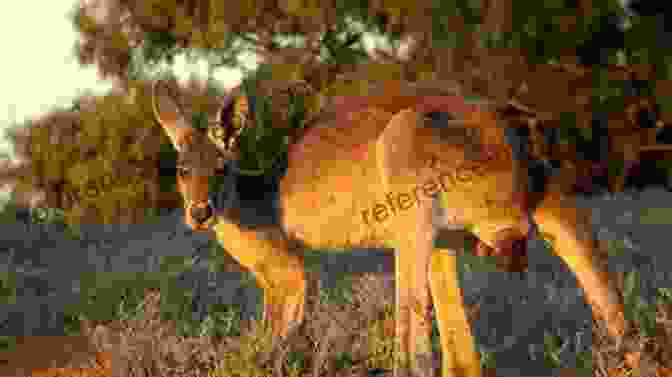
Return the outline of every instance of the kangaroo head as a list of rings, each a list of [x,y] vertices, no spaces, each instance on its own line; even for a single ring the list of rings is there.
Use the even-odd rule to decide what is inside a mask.
[[[203,130],[193,127],[185,118],[184,112],[179,103],[173,86],[158,80],[152,86],[152,105],[155,118],[169,138],[178,155],[176,169],[177,187],[184,200],[185,222],[189,227],[196,231],[209,229],[215,222],[215,208],[212,201],[209,186],[210,179],[219,171],[225,168],[227,164],[237,159],[237,137],[245,124],[234,130],[232,119],[235,103],[233,96],[227,97],[224,101],[218,112],[217,122],[208,125],[208,130]]]

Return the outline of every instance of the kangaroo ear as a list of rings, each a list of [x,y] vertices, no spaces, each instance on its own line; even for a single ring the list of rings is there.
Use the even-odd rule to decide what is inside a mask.
[[[156,80],[152,86],[152,104],[154,116],[157,121],[162,127],[164,131],[171,141],[176,150],[180,150],[180,143],[186,135],[194,132],[194,128],[186,121],[183,111],[176,98],[176,95],[166,81]]]

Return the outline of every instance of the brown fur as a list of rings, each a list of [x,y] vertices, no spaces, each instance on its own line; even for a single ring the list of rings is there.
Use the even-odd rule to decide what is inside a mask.
[[[528,229],[521,225],[522,211],[511,205],[513,182],[511,150],[504,141],[503,131],[495,112],[477,110],[462,114],[464,119],[440,129],[427,126],[416,106],[426,102],[421,90],[416,90],[414,100],[388,92],[389,98],[404,98],[400,106],[380,105],[382,98],[375,98],[376,106],[363,105],[361,111],[350,112],[345,124],[332,114],[317,120],[290,153],[288,169],[280,184],[281,225],[254,229],[243,228],[230,218],[237,211],[229,209],[200,223],[193,219],[192,208],[205,208],[209,196],[207,180],[214,170],[212,155],[217,153],[216,147],[201,137],[188,137],[198,132],[182,129],[178,104],[167,96],[159,95],[160,112],[155,103],[157,118],[176,147],[191,141],[192,148],[179,147],[184,151],[199,147],[207,166],[197,164],[191,175],[178,177],[180,190],[187,200],[185,222],[197,230],[213,228],[223,247],[254,274],[264,291],[264,317],[270,324],[275,335],[286,336],[303,319],[306,289],[306,279],[299,245],[320,248],[391,246],[395,249],[397,359],[395,365],[395,376],[431,376],[430,293],[437,314],[443,357],[442,376],[481,376],[481,369],[457,282],[456,253],[462,249],[466,225],[473,225],[473,233],[492,248],[511,236],[525,236]],[[621,298],[601,263],[590,228],[589,213],[576,207],[554,184],[533,215],[542,230],[555,238],[555,251],[570,267],[583,287],[596,317],[604,319],[611,334],[618,337],[625,329]],[[440,229],[442,239],[445,249],[434,248]],[[410,200],[411,206],[402,206],[402,193]],[[404,94],[404,83],[398,83],[396,89]],[[399,205],[386,207],[395,197]]]

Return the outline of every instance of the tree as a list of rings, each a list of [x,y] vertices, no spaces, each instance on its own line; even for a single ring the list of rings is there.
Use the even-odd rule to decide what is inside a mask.
[[[228,64],[235,65],[237,53],[245,50],[257,52],[267,60],[281,55],[293,44],[307,56],[325,56],[327,50],[335,51],[327,41],[338,33],[355,43],[358,38],[353,25],[361,24],[364,30],[383,32],[394,44],[410,36],[415,42],[410,61],[417,60],[435,67],[430,71],[446,78],[464,73],[463,81],[487,79],[486,69],[511,73],[515,68],[496,63],[521,56],[533,64],[567,55],[587,41],[594,32],[603,28],[605,17],[616,18],[626,15],[624,10],[616,0],[585,0],[573,2],[558,1],[526,3],[507,1],[418,1],[414,2],[349,0],[340,2],[249,1],[238,4],[223,3],[215,0],[163,1],[150,0],[144,1],[103,0],[78,7],[74,21],[82,36],[77,48],[82,64],[97,64],[103,74],[123,78],[136,56],[142,56],[149,62],[156,63],[185,51],[203,55],[215,54]],[[634,55],[645,54],[662,64],[662,56],[656,56],[655,47],[631,37],[655,37],[656,31],[646,26],[647,16],[633,16],[633,26],[624,42]],[[94,9],[107,8],[107,17],[93,17]],[[291,38],[296,43],[282,43]],[[344,59],[336,59],[343,65]]]
[[[81,36],[75,48],[83,65],[95,64],[102,76],[115,78],[122,84],[133,77],[145,75],[158,64],[169,63],[179,53],[205,58],[214,66],[240,66],[240,52],[253,52],[275,68],[271,83],[300,78],[305,80],[324,96],[361,89],[356,85],[344,85],[337,80],[342,73],[372,81],[389,78],[453,80],[459,82],[465,94],[485,97],[502,104],[506,103],[539,67],[554,62],[592,66],[597,83],[607,63],[626,62],[637,74],[637,79],[648,81],[660,96],[662,110],[667,114],[672,113],[666,95],[669,60],[666,50],[657,45],[665,19],[654,14],[667,8],[654,6],[655,1],[633,1],[627,13],[618,0],[558,0],[538,2],[492,1],[435,1],[423,0],[414,2],[349,0],[345,1],[276,1],[253,0],[232,4],[214,0],[144,1],[100,0],[79,5],[72,19]],[[378,49],[369,57],[361,46],[362,32],[374,32],[383,35],[391,46],[388,50]],[[598,103],[613,95],[615,85],[601,83],[594,88],[593,96]]]
[[[625,9],[618,0],[559,0],[532,2],[483,0],[419,1],[414,2],[349,0],[345,1],[250,0],[233,4],[216,0],[129,1],[121,0],[100,0],[79,5],[72,20],[80,35],[76,48],[82,65],[95,64],[102,76],[114,78],[121,84],[138,77],[147,77],[156,65],[169,64],[178,53],[207,58],[212,66],[238,66],[241,51],[256,52],[273,73],[263,84],[270,87],[281,86],[289,80],[303,79],[315,89],[315,96],[308,99],[308,116],[334,96],[366,91],[367,82],[398,78],[409,80],[450,80],[457,82],[465,95],[484,97],[501,106],[525,93],[528,98],[548,98],[548,82],[558,82],[566,73],[553,67],[565,67],[564,71],[590,69],[589,75],[594,83],[588,95],[591,105],[573,109],[581,119],[590,114],[605,118],[608,112],[623,112],[622,108],[613,109],[631,92],[631,81],[645,82],[656,95],[664,119],[672,119],[668,53],[658,45],[666,39],[665,18],[670,19],[669,10],[649,0],[634,1]],[[572,134],[578,124],[565,114],[576,99],[570,95],[552,102],[550,108],[535,108],[538,104],[529,102],[528,107],[551,116],[563,135]],[[377,32],[389,41],[390,48],[376,50],[370,57],[361,46],[363,32]],[[251,153],[249,165],[258,167],[266,157],[267,143]],[[629,77],[612,79],[608,68],[617,63],[626,64]]]
[[[152,123],[146,84],[158,67],[171,64],[175,56],[183,52],[192,58],[206,58],[212,70],[222,66],[239,67],[242,52],[256,52],[263,61],[257,72],[248,72],[248,77],[267,75],[256,82],[262,91],[286,86],[289,81],[304,80],[316,91],[304,100],[304,119],[317,112],[333,95],[359,93],[367,82],[398,78],[409,80],[449,80],[459,83],[465,95],[479,95],[501,105],[520,94],[521,88],[542,88],[527,97],[544,98],[549,76],[534,74],[543,71],[554,77],[555,66],[591,67],[594,84],[589,95],[594,111],[606,108],[627,94],[621,80],[605,79],[606,66],[619,60],[627,64],[635,79],[647,82],[658,96],[664,119],[669,116],[669,57],[654,42],[664,29],[665,19],[636,1],[629,15],[617,0],[600,0],[524,2],[486,0],[479,2],[462,0],[413,2],[348,0],[344,1],[266,1],[224,2],[217,0],[99,0],[80,3],[73,13],[73,23],[80,36],[74,49],[82,66],[95,65],[101,75],[117,82],[117,91],[102,98],[82,98],[71,110],[55,112],[27,127],[30,131],[16,133],[14,139],[29,163],[30,178],[21,180],[26,187],[46,189],[48,204],[70,210],[72,216],[93,205],[105,220],[150,189],[143,183],[108,184],[105,199],[94,204],[72,193],[83,193],[92,182],[111,182],[110,177],[122,172],[127,176],[146,176],[157,182],[156,161],[166,143]],[[207,84],[192,82],[192,89],[184,88],[186,105],[191,105],[193,122],[202,123],[220,98],[209,75]],[[265,166],[272,157],[273,143],[281,139],[276,135],[263,145],[249,145],[246,163],[251,170]],[[390,47],[367,55],[361,42],[365,31],[384,35]],[[547,112],[558,121],[564,111],[552,107]],[[48,146],[53,139],[67,145],[59,150]],[[138,140],[163,140],[158,146]],[[200,95],[188,93],[198,86]],[[152,163],[140,156],[152,156]]]

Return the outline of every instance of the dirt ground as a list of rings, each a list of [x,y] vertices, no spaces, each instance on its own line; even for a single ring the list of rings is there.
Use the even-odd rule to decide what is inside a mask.
[[[87,337],[83,336],[36,336],[34,337],[17,337],[16,346],[10,351],[0,353],[0,376],[7,377],[104,377],[111,376],[111,358],[109,354],[102,352],[97,352]]]

